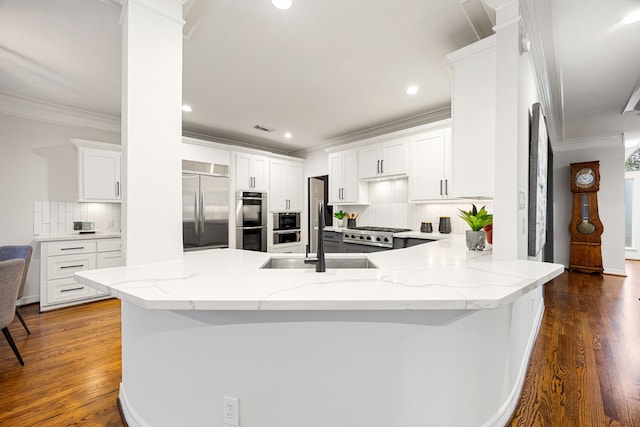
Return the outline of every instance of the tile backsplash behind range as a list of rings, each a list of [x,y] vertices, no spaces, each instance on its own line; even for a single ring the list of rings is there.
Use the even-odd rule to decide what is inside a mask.
[[[335,206],[333,211],[341,209],[349,213],[358,213],[357,226],[380,226],[406,228],[419,230],[422,222],[432,222],[434,231],[438,230],[439,216],[451,216],[452,233],[462,233],[469,228],[465,222],[458,217],[458,209],[470,210],[473,202],[479,208],[486,205],[490,213],[493,209],[492,201],[472,201],[460,203],[408,203],[408,179],[399,179],[374,182],[369,183],[369,206]]]
[[[121,211],[121,205],[118,203],[89,203],[67,202],[43,201],[34,201],[33,210],[33,234],[42,236],[64,234],[73,232],[73,221],[85,221],[94,222],[96,230],[103,231],[120,231]]]

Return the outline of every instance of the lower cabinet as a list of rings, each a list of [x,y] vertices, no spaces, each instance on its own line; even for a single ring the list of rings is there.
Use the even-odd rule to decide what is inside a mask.
[[[342,239],[342,233],[340,232],[329,231],[325,230],[323,233],[323,245],[325,253],[343,253],[344,249]]]
[[[41,242],[40,312],[77,304],[93,300],[104,298],[106,294],[91,287],[76,282],[73,278],[73,274],[79,271],[118,266],[123,265],[120,243],[121,238],[108,238],[104,239],[95,239],[60,241]]]

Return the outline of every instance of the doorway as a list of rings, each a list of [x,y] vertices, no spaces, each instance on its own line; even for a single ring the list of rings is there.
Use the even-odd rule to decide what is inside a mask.
[[[625,206],[625,258],[628,259],[640,260],[640,171],[627,171],[625,174],[624,188]]]
[[[308,232],[309,252],[317,252],[317,235],[318,213],[318,205],[321,201],[324,205],[324,220],[325,226],[332,226],[332,220],[333,216],[332,211],[332,206],[327,205],[328,195],[328,175],[312,177],[308,178],[308,202],[309,222],[307,228]]]

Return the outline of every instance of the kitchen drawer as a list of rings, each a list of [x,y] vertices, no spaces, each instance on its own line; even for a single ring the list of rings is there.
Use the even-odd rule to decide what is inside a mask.
[[[121,266],[123,265],[122,255],[121,251],[113,251],[111,252],[99,252],[97,255],[97,268],[105,268]]]
[[[47,301],[48,304],[55,304],[73,300],[84,299],[96,296],[96,290],[86,285],[81,284],[70,278],[65,279],[49,280],[47,286],[48,286]]]
[[[64,255],[60,256],[48,257],[46,261],[47,263],[47,279],[51,280],[72,277],[75,272],[85,270],[96,269],[96,253],[91,253],[89,254]]]
[[[103,239],[97,240],[97,252],[121,251],[121,238],[111,238],[109,239]]]
[[[88,253],[96,252],[97,245],[95,240],[79,240],[75,241],[49,242],[47,244],[47,255],[50,256],[64,255]]]

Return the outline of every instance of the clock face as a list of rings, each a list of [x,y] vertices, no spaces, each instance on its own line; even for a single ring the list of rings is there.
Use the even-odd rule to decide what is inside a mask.
[[[588,188],[595,183],[595,175],[594,171],[590,168],[583,168],[578,171],[575,176],[575,182],[577,187],[582,188]]]

